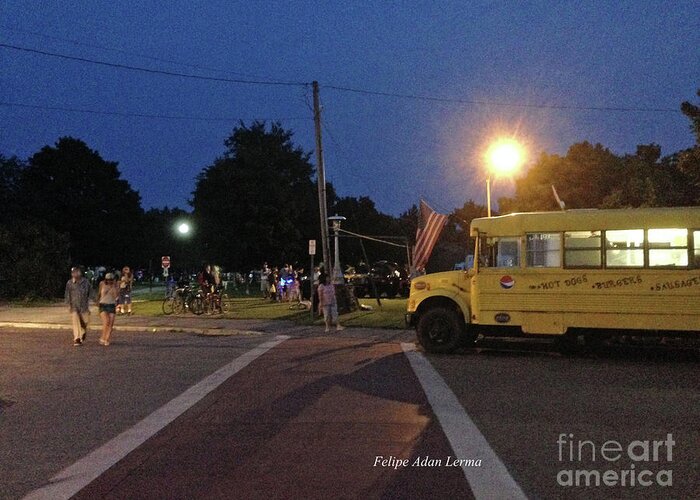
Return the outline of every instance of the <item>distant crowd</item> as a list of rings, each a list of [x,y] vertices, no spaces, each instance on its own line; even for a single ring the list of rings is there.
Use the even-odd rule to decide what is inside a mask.
[[[290,264],[286,264],[280,268],[278,267],[271,267],[266,263],[264,263],[260,273],[260,290],[264,298],[279,302],[288,302],[311,301],[313,293],[313,287],[317,287],[319,283],[320,272],[320,268],[316,267],[310,276],[303,267],[296,268]]]

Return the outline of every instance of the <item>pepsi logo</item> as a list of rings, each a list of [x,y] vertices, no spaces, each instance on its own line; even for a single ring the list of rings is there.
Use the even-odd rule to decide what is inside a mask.
[[[510,289],[514,287],[515,281],[511,276],[505,275],[507,276],[503,276],[500,280],[500,286],[504,289]]]

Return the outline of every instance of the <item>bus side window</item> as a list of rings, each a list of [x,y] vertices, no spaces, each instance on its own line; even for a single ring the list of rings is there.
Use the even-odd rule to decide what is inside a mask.
[[[602,242],[601,231],[569,231],[565,233],[565,260],[564,265],[568,268],[600,268],[602,265]]]
[[[700,268],[700,230],[695,230],[693,233],[694,246],[693,259],[695,269]]]
[[[526,235],[527,241],[527,267],[561,267],[561,233],[529,233]]]
[[[649,229],[647,237],[649,252],[649,267],[688,267],[688,229]]]
[[[480,238],[483,243],[480,253],[480,264],[484,267],[507,268],[520,266],[520,237],[492,237],[490,238]]]
[[[633,229],[631,230],[608,230],[605,232],[606,248],[606,267],[644,267],[644,235],[645,231],[641,229]]]

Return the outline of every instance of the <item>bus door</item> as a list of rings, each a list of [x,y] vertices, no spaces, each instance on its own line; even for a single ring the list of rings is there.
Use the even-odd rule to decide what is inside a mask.
[[[507,317],[506,310],[507,306],[503,292],[511,289],[515,283],[515,274],[521,266],[521,236],[490,236],[484,233],[480,233],[477,242],[477,248],[478,262],[475,262],[475,270],[473,274],[471,283],[472,317],[473,322],[484,324],[495,324],[503,322]]]

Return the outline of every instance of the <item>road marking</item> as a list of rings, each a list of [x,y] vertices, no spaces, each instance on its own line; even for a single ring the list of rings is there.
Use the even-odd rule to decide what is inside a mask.
[[[28,494],[24,500],[48,500],[69,499],[115,464],[181,415],[232,376],[271,349],[288,339],[288,336],[278,335],[272,340],[264,343],[245,353],[199,382],[130,428],[51,478],[49,484]]]
[[[402,343],[402,348],[430,403],[455,454],[456,459],[481,459],[483,463],[481,467],[471,467],[464,465],[462,469],[476,499],[507,498],[513,500],[527,499],[526,496],[467,413],[445,381],[424,356],[415,350],[415,345],[411,343]]]

